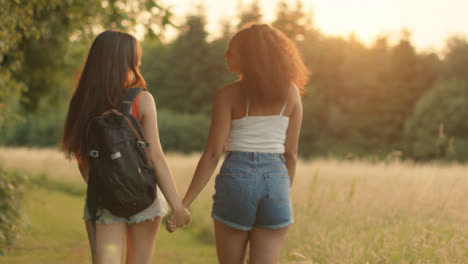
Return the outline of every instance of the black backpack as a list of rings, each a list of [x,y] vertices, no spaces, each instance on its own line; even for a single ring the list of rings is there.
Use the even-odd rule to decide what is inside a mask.
[[[86,140],[89,153],[89,171],[86,203],[91,217],[95,246],[96,240],[95,229],[96,221],[99,217],[98,210],[104,208],[110,211],[113,215],[127,218],[142,211],[151,205],[156,200],[156,180],[154,170],[152,166],[148,150],[148,144],[145,139],[138,121],[129,111],[132,104],[137,95],[144,88],[129,88],[123,96],[118,109],[111,109],[93,118],[89,121],[86,133]]]

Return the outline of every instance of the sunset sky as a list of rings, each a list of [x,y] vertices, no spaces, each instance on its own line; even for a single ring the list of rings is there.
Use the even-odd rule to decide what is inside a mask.
[[[468,37],[468,0],[303,0],[305,11],[313,15],[315,26],[327,35],[334,35],[347,36],[353,31],[362,42],[369,44],[379,35],[386,34],[390,36],[390,40],[398,39],[402,28],[408,28],[412,33],[411,40],[419,50],[441,50],[444,46],[447,37],[457,33]],[[219,21],[224,18],[236,23],[236,17],[239,0],[161,0],[164,5],[172,6],[172,10],[179,18],[183,18],[185,14],[193,12],[201,2],[204,6],[208,21],[207,29],[212,37],[219,35]],[[260,0],[265,22],[270,22],[274,19],[278,0]],[[241,0],[243,6],[249,6],[252,0]],[[294,4],[296,0],[288,0],[289,4]]]

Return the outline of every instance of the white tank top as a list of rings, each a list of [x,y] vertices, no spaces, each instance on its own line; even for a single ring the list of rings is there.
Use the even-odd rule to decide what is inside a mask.
[[[232,119],[230,132],[225,145],[225,151],[257,152],[272,153],[284,153],[284,145],[286,137],[286,133],[289,123],[289,117],[283,115],[287,102],[284,105],[279,115],[261,116],[248,116],[249,103],[247,98],[246,109],[246,115],[239,119]]]

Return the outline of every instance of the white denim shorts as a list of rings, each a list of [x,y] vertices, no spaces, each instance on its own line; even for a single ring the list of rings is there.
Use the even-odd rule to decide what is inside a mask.
[[[165,216],[168,212],[168,206],[166,200],[164,196],[157,186],[157,197],[153,203],[149,207],[142,211],[138,213],[127,218],[115,216],[111,212],[106,209],[98,209],[98,214],[99,218],[97,220],[98,223],[110,224],[118,222],[124,222],[130,224],[135,223],[139,223],[148,220],[152,220],[157,217]],[[83,220],[88,220],[92,218],[88,210],[86,202],[85,203]]]

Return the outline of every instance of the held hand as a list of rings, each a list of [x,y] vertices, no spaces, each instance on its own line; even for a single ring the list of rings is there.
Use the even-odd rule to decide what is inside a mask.
[[[171,214],[167,219],[166,222],[166,228],[169,232],[173,232],[177,228],[184,228],[190,221],[190,212],[185,208],[182,207],[178,208],[174,208]]]
[[[166,220],[166,229],[169,233],[173,233],[177,229],[177,225],[174,224],[173,215],[171,214]]]

